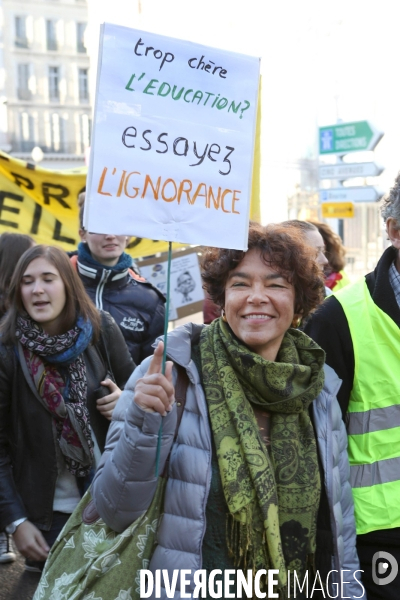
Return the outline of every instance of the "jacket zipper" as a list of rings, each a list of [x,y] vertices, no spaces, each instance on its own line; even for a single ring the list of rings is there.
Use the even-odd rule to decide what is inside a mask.
[[[111,271],[104,269],[101,276],[99,283],[96,289],[96,298],[95,296],[96,303],[96,307],[100,310],[104,309],[103,308],[102,297],[104,289]]]

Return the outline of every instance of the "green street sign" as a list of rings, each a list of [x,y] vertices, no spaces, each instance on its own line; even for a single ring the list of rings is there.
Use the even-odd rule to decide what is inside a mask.
[[[319,151],[320,155],[328,155],[330,154],[343,155],[353,152],[373,150],[384,134],[376,129],[369,121],[358,121],[354,122],[343,123],[319,128]]]

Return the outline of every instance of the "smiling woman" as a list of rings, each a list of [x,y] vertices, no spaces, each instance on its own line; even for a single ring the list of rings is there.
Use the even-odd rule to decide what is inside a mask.
[[[253,225],[249,231],[249,249],[246,253],[236,250],[211,248],[204,254],[202,275],[206,290],[218,306],[224,308],[228,282],[235,273],[242,272],[243,266],[252,273],[256,271],[252,261],[248,257],[257,258],[265,265],[259,267],[269,288],[279,286],[277,279],[285,280],[285,285],[293,286],[294,295],[293,304],[293,318],[306,317],[320,302],[323,294],[322,275],[315,261],[315,253],[306,243],[301,232],[292,227],[288,230],[285,225],[273,226],[266,237],[263,228]]]
[[[41,571],[51,546],[91,481],[102,451],[111,416],[122,389],[134,367],[121,333],[110,315],[98,312],[87,296],[81,282],[64,251],[54,247],[37,245],[25,252],[17,264],[9,289],[7,314],[1,324],[0,365],[0,528],[13,536],[16,547],[26,557],[26,570]]]
[[[225,290],[225,302],[224,315],[234,334],[251,350],[268,360],[275,360],[284,335],[291,325],[294,317],[294,303],[295,297],[293,285],[283,276],[265,263],[259,251],[255,249],[247,252],[237,268],[230,271]]]
[[[316,567],[324,581],[335,564],[336,574],[326,585],[333,596],[343,568],[349,574],[343,585],[343,597],[363,595],[354,577],[358,564],[355,548],[355,530],[346,445],[346,434],[335,395],[339,382],[334,372],[324,364],[324,353],[306,334],[291,327],[300,315],[305,317],[321,300],[323,288],[322,274],[315,262],[315,252],[306,245],[300,233],[289,227],[250,225],[247,252],[217,248],[204,250],[202,279],[209,296],[222,308],[222,315],[207,327],[188,324],[168,334],[168,361],[165,376],[161,372],[163,343],[135,370],[118,402],[107,440],[106,450],[93,482],[92,495],[101,518],[116,531],[122,531],[149,507],[157,486],[155,471],[158,443],[161,448],[160,473],[171,448],[162,522],[157,534],[157,544],[147,569],[188,569],[191,592],[195,587],[194,570],[204,568],[208,577],[215,569],[256,571],[277,569],[279,598],[295,597],[293,570],[299,583]],[[180,365],[188,375],[186,399],[178,430],[174,439],[178,409],[174,397]],[[267,576],[260,582],[265,591],[268,587]],[[162,441],[157,440],[162,417]]]

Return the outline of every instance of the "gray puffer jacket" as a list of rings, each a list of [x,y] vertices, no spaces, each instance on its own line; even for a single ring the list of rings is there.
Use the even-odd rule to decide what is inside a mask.
[[[185,407],[176,441],[171,453],[163,516],[158,532],[158,544],[149,565],[149,570],[168,569],[170,579],[175,568],[197,570],[202,568],[202,544],[206,526],[205,513],[211,478],[211,433],[206,402],[197,369],[191,358],[191,347],[198,339],[203,326],[188,324],[168,334],[168,356],[176,363],[185,367],[190,380]],[[134,370],[114,411],[103,456],[92,486],[92,493],[98,512],[107,524],[116,531],[122,531],[145,511],[150,504],[156,488],[155,466],[157,441],[161,418],[160,414],[146,412],[133,402],[136,381],[147,373],[150,357]],[[313,418],[329,507],[333,537],[332,570],[347,570],[343,575],[344,582],[330,590],[333,598],[354,598],[362,596],[358,559],[355,548],[355,530],[352,495],[349,483],[349,467],[346,448],[347,438],[336,396],[340,382],[333,370],[326,366],[324,388],[313,404]],[[163,420],[160,469],[162,471],[173,440],[176,424],[176,411],[174,407]],[[331,573],[330,582],[338,582],[337,573]],[[166,599],[166,591],[162,588],[161,597]],[[180,592],[176,591],[174,598],[181,598]],[[194,588],[193,579],[190,589]]]

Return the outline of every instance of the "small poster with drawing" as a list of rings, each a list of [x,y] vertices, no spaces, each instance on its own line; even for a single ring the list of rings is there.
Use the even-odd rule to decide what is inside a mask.
[[[169,320],[174,320],[193,313],[201,311],[204,298],[198,255],[195,249],[174,252],[171,262],[170,283],[170,307]],[[141,274],[162,292],[165,294],[167,286],[167,260],[165,256],[159,259],[153,258],[139,263]]]
[[[202,283],[198,261],[198,257],[196,253],[192,253],[185,256],[174,258],[171,263],[171,295],[175,307],[179,308],[188,304],[197,302],[204,299],[204,292],[202,288]]]

